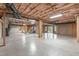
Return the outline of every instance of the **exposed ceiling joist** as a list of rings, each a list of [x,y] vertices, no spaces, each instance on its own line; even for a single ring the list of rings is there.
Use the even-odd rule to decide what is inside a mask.
[[[39,3],[35,4],[37,3],[29,3],[21,4],[23,3],[18,3],[14,5],[16,6],[16,8],[18,11],[22,16],[23,17],[30,18],[28,19],[42,20],[45,22],[54,22],[52,21],[51,21],[50,17],[55,15],[59,13],[63,13],[63,16],[58,18],[53,19],[54,21],[58,20],[62,20],[63,19],[67,20],[68,18],[68,20],[74,18],[75,15],[78,14],[79,14],[79,4],[77,3],[73,4],[75,3],[41,3],[43,4]],[[13,12],[9,12],[3,10],[6,10],[4,7],[4,9],[1,7],[0,7],[0,11],[2,9],[3,11],[1,11],[0,12],[1,14],[1,12],[4,13],[11,13]],[[55,20],[55,19],[56,19],[57,20]]]
[[[47,15],[51,15],[55,12],[57,12],[64,9],[65,11],[65,9],[70,7],[74,5],[75,4],[70,4],[63,6],[63,7],[52,10],[47,12],[47,13],[41,15],[44,15],[40,17],[43,17]]]

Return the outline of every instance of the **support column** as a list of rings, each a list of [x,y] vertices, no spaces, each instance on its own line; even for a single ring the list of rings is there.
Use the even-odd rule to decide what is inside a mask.
[[[27,32],[27,24],[26,26],[26,34]]]
[[[39,38],[41,38],[43,35],[43,24],[42,20],[39,20],[37,26],[37,33]]]
[[[24,33],[27,33],[27,25],[25,24],[24,23],[22,28]]]
[[[24,30],[26,34],[27,32],[27,25],[24,25]]]
[[[79,15],[77,16],[76,17],[77,21],[76,19],[77,29],[77,40],[79,43]]]

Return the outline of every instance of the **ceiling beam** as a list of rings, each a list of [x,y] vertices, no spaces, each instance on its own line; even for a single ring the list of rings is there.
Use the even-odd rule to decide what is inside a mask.
[[[33,14],[33,16],[36,16],[40,14],[46,10],[52,7],[53,6],[48,6],[47,4],[47,7],[44,8]],[[46,6],[46,4],[44,4],[45,6]],[[42,10],[42,11],[41,12],[41,10]]]
[[[37,7],[41,5],[40,4],[36,4],[38,5],[34,7],[31,11],[31,12],[28,13],[28,15],[33,15],[31,14],[35,13]]]
[[[22,14],[22,17],[29,19],[38,20],[46,20],[41,18],[35,17],[33,17],[26,14]]]
[[[24,12],[28,7],[30,4],[29,2],[28,5],[26,5],[24,9],[21,13],[25,13]]]
[[[46,11],[56,6],[56,4],[50,6],[49,4],[49,7],[45,9],[44,10],[44,11],[38,13],[34,16],[39,16],[45,12]]]
[[[26,11],[28,7],[29,7],[31,3],[30,3],[26,6],[25,7],[25,8],[23,12],[20,13],[24,13],[24,11]]]
[[[43,17],[51,14],[52,12],[52,14],[56,12],[64,9],[65,11],[65,9],[70,7],[74,5],[75,4],[69,4],[64,6],[60,8],[59,8],[49,11],[46,13],[42,14],[41,18],[42,17],[43,19]]]
[[[19,10],[22,4],[21,2],[19,6],[18,5],[18,10]]]
[[[65,10],[61,11],[63,10],[60,11],[64,14],[66,14],[66,13],[70,14],[74,13],[74,16],[77,12],[78,14],[79,12],[78,13],[79,7],[75,7],[77,8],[73,8]],[[50,17],[50,15],[46,16],[45,16],[42,18],[46,19]],[[57,13],[59,13],[58,11]]]
[[[32,8],[33,9],[28,12],[27,13],[28,15],[31,11],[32,13],[32,10],[33,10],[40,4],[38,4]]]

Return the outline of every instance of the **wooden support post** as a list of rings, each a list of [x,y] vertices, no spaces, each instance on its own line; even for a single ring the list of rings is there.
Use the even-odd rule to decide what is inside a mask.
[[[38,20],[36,23],[36,33],[38,36]]]
[[[27,34],[27,24],[25,27],[25,31]]]
[[[27,33],[27,25],[25,25],[27,24],[23,25],[24,29],[24,32]]]
[[[77,29],[77,40],[79,43],[79,15],[77,16],[76,17],[77,21],[76,19]]]
[[[27,25],[25,24],[23,24],[22,28],[22,32],[25,33],[27,33]]]
[[[40,19],[37,24],[37,33],[39,38],[41,38],[43,35],[43,23]]]

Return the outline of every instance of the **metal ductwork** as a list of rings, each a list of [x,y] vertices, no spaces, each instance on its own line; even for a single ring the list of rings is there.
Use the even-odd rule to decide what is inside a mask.
[[[17,9],[16,9],[14,4],[12,3],[7,3],[5,4],[8,9],[13,12],[14,17],[18,19],[21,19],[21,16]]]

